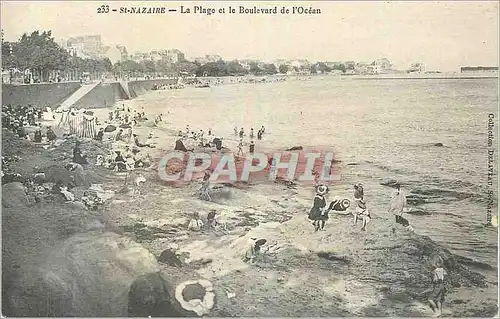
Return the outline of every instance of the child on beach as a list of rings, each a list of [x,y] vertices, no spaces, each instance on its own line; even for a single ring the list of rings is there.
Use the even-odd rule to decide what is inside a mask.
[[[354,200],[356,201],[363,200],[364,198],[364,191],[363,187],[361,183],[358,183],[354,185]]]
[[[195,212],[188,226],[188,230],[196,231],[200,231],[203,227],[204,225],[202,220],[200,219],[199,214],[198,212]]]
[[[316,194],[314,200],[313,206],[310,211],[308,217],[311,220],[313,220],[313,226],[315,227],[315,231],[324,230],[325,225],[328,218],[328,210],[326,207],[326,201],[325,196],[328,191],[328,187],[324,185],[318,185],[316,188]]]
[[[431,308],[434,312],[435,316],[438,317],[442,314],[442,308],[445,298],[446,289],[445,286],[445,276],[447,276],[447,272],[443,267],[443,262],[440,257],[435,263],[433,267],[433,271],[431,272],[433,289],[428,299]]]
[[[362,226],[361,230],[366,232],[366,227],[369,222],[370,222],[371,218],[370,212],[369,211],[366,207],[366,203],[362,200],[358,200],[357,202],[358,206],[356,208],[354,214],[354,218],[353,225],[354,227],[357,223],[358,219],[362,219]]]

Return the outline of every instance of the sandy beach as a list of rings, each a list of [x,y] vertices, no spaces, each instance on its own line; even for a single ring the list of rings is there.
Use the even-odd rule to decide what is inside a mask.
[[[213,194],[213,201],[202,201],[195,195],[202,181],[194,181],[182,187],[172,187],[161,181],[153,168],[137,169],[129,173],[117,173],[95,165],[96,155],[123,148],[125,144],[112,141],[116,132],[106,133],[103,142],[83,138],[82,151],[87,154],[90,163],[84,167],[84,183],[73,190],[77,201],[91,184],[100,184],[103,190],[114,193],[96,212],[60,199],[43,199],[36,204],[29,193],[30,201],[17,203],[13,198],[11,207],[4,206],[3,230],[4,240],[4,282],[29,291],[29,286],[18,281],[22,273],[29,273],[32,266],[49,267],[54,250],[78,236],[89,237],[101,234],[114,233],[138,243],[159,260],[164,250],[172,249],[183,263],[178,267],[163,262],[149,261],[174,286],[186,280],[206,278],[213,284],[216,301],[208,316],[417,316],[428,317],[433,313],[425,301],[430,287],[429,274],[430,260],[436,255],[441,256],[449,270],[452,288],[447,295],[443,316],[492,316],[497,312],[494,268],[454,254],[426,236],[400,227],[393,233],[393,216],[386,213],[386,204],[376,202],[370,207],[377,215],[365,232],[352,224],[351,210],[341,213],[332,213],[324,231],[315,232],[307,216],[312,204],[314,187],[298,185],[289,186],[278,183],[264,183],[242,189],[228,186]],[[59,146],[46,149],[42,145],[22,140],[3,129],[3,156],[19,156],[23,159],[12,166],[23,176],[30,176],[36,171],[47,172],[70,161],[75,138],[66,136]],[[213,120],[193,113],[188,122],[179,116],[184,112],[174,104],[164,108],[164,121],[154,128],[152,120],[159,113],[157,108],[144,108],[148,120],[133,128],[143,141],[151,132],[153,137],[147,140],[156,148],[141,148],[141,152],[147,151],[155,161],[174,147],[178,131],[185,129],[185,123],[195,130],[207,130]],[[216,210],[227,224],[228,231],[206,228],[198,232],[186,230],[192,214],[197,211],[205,222],[209,210]],[[331,193],[351,199],[352,187],[359,179],[348,159],[338,163],[345,173],[343,180],[331,186]],[[266,238],[269,249],[252,265],[241,261],[251,237]],[[118,305],[127,301],[121,296],[120,302],[106,310],[91,310],[89,304],[82,304],[78,314],[127,316]],[[224,146],[234,151],[238,140],[231,131],[232,124],[227,123],[224,130],[217,126],[214,133],[224,138]],[[275,149],[280,142],[278,134],[271,134],[258,143],[259,151]],[[379,179],[363,180],[366,189],[379,193],[391,191]],[[118,107],[123,106],[141,111],[142,97],[135,100],[119,102]],[[110,108],[92,109],[104,128]],[[103,268],[103,272],[87,274],[95,281],[113,276],[112,270]],[[94,298],[104,298],[107,290],[89,287],[83,294],[95,293]],[[137,176],[144,176],[146,181],[138,187],[133,185]],[[145,99],[170,93],[151,91]],[[281,149],[296,146],[284,141]],[[71,277],[75,280],[83,272],[75,271]],[[128,274],[128,280],[133,281],[136,275]],[[10,199],[4,188],[4,201]],[[57,121],[42,124],[56,126]],[[83,258],[76,253],[70,258]],[[143,258],[142,251],[134,258]],[[11,311],[22,313],[19,307]],[[490,276],[480,271],[491,271]]]

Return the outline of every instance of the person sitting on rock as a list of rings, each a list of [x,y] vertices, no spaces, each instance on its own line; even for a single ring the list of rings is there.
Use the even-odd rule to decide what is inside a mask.
[[[214,222],[215,222],[216,210],[213,209],[208,213],[207,218],[207,224],[212,227],[215,227]]]
[[[115,161],[116,167],[118,172],[120,172],[127,171],[126,164],[125,160],[121,154],[121,152],[119,151],[114,152],[117,154],[114,161]]]
[[[77,141],[73,150],[73,155],[72,162],[84,165],[82,164],[88,164],[88,162],[86,158],[86,156],[83,156],[80,148],[80,143],[81,142]]]
[[[117,133],[115,137],[115,141],[121,141],[122,139],[123,129],[120,129]]]
[[[96,160],[96,164],[94,165],[99,166],[103,166],[104,162],[104,158],[103,155],[97,155]]]
[[[227,217],[220,214],[216,214],[212,226],[215,228],[213,229],[219,230],[228,231],[228,224]]]
[[[266,239],[259,239],[258,241],[256,237],[252,237],[248,243],[243,260],[248,263],[254,264],[260,252],[261,247],[267,242]]]
[[[147,167],[148,165],[148,163],[146,159],[141,155],[140,150],[134,147],[132,150],[132,154],[133,154],[132,158],[134,162],[134,168],[140,168]]]
[[[182,140],[183,139],[178,139],[175,144],[174,150],[178,151],[187,152],[189,151],[185,146]]]
[[[199,216],[199,214],[198,212],[194,212],[192,218],[190,221],[188,225],[188,230],[195,231],[200,231],[203,227],[204,225],[202,221]]]
[[[216,148],[218,151],[222,150],[222,138],[214,138],[212,142],[216,147]]]
[[[150,144],[144,144],[140,142],[137,134],[133,134],[134,138],[134,142],[136,146],[141,147],[148,147],[152,148],[155,147]]]
[[[41,143],[42,141],[42,134],[40,129],[37,129],[34,134],[34,142],[37,143]]]
[[[434,312],[436,317],[440,316],[442,312],[442,308],[445,298],[446,289],[445,286],[445,277],[447,276],[447,272],[443,267],[443,263],[441,257],[433,264],[433,269],[431,274],[432,276],[432,281],[433,289],[428,299],[431,308]]]
[[[326,205],[325,195],[328,191],[328,187],[324,185],[318,185],[316,188],[316,194],[314,200],[313,206],[310,211],[308,217],[311,220],[313,220],[313,226],[315,227],[315,231],[323,230],[325,226],[326,220],[328,220],[328,209],[325,209]],[[321,227],[320,225],[321,222]]]
[[[63,183],[62,181],[58,181],[53,185],[52,189],[52,193],[58,195],[62,195],[61,190],[62,186],[63,188]]]
[[[48,126],[47,129],[46,135],[48,140],[51,141],[53,141],[57,139],[57,136],[56,135],[50,126]]]
[[[103,141],[104,129],[105,128],[100,128],[100,129],[95,138],[95,140],[102,142]]]

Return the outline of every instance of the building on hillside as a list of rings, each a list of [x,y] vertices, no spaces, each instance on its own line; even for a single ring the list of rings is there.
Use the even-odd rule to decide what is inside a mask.
[[[121,54],[121,60],[127,60],[128,58],[128,52],[125,46],[121,45],[116,45],[116,47],[120,50]]]
[[[333,70],[329,72],[329,74],[334,75],[341,75],[345,73],[342,70],[338,69],[333,69]]]
[[[392,63],[386,58],[381,58],[383,59],[378,59],[372,62],[372,66],[376,66],[377,73],[388,73],[392,71],[393,71],[394,67]]]
[[[206,58],[204,57],[197,57],[193,58],[193,61],[202,65],[207,63],[208,62]]]
[[[285,65],[289,65],[289,62],[287,60],[283,59],[278,59],[272,62],[272,65],[273,63],[278,70],[280,66]]]
[[[150,59],[154,61],[159,61],[163,59],[166,53],[160,50],[152,50],[154,51],[150,51],[149,54]]]
[[[68,46],[67,40],[65,39],[60,39],[56,41],[58,42],[57,43],[61,48],[66,49]]]
[[[369,63],[363,62],[358,62],[354,67],[355,74],[366,75],[371,73],[371,66]]]
[[[205,56],[205,58],[207,61],[208,62],[216,62],[223,59],[222,58],[220,55],[214,54],[209,54]]]
[[[151,56],[150,53],[137,52],[137,51],[130,55],[129,59],[134,61],[138,63],[139,63],[146,60],[151,60]]]
[[[466,67],[461,67],[461,73],[498,73],[499,69],[499,67],[498,66],[494,67],[490,67],[478,66],[474,67],[468,66],[464,66]]]
[[[166,50],[162,55],[164,59],[168,60],[170,62],[175,63],[179,62],[183,62],[187,59],[185,59],[185,54],[180,51],[181,50],[173,49],[169,49],[171,50]]]
[[[407,73],[421,73],[425,71],[425,66],[423,63],[419,62],[414,62],[416,63],[412,63],[407,71]]]
[[[247,70],[250,70],[251,66],[253,63],[257,63],[258,61],[247,59],[243,60],[238,60],[238,61],[243,68]]]
[[[91,56],[89,57],[95,58],[100,57],[103,53],[103,46],[100,35],[86,35],[67,39],[67,47],[79,47],[83,46],[82,52],[86,55]]]
[[[304,59],[297,59],[292,61],[291,61],[290,65],[297,68],[301,69],[305,68],[309,68],[311,67],[311,63],[308,60]]]
[[[266,65],[266,63],[261,61],[258,61],[257,63],[257,67],[261,69],[264,69]]]
[[[89,59],[95,57],[91,55],[87,53],[87,52],[84,48],[84,44],[82,43],[76,43],[66,47],[65,50],[71,55],[69,56],[78,57],[84,59]]]

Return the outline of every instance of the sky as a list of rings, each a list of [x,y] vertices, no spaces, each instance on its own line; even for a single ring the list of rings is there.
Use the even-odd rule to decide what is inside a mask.
[[[305,58],[311,61],[347,61],[370,62],[379,58],[387,58],[399,68],[406,68],[413,62],[424,62],[427,70],[456,71],[462,66],[498,66],[499,28],[499,1],[383,2],[311,2],[236,2],[231,1],[217,2],[128,2],[108,1],[111,9],[116,8],[119,12],[97,13],[97,8],[104,2],[78,1],[67,2],[57,1],[1,1],[1,24],[6,41],[16,40],[24,33],[36,30],[51,30],[56,39],[82,35],[100,34],[105,45],[122,44],[130,52],[157,49],[176,48],[184,52],[188,58],[213,54],[221,55],[225,59],[258,59],[268,61],[280,58],[287,59]],[[247,8],[300,7],[321,9],[321,14],[281,15],[239,14],[239,5]],[[179,10],[181,5],[192,10],[189,14],[180,12],[154,15],[119,14],[120,7],[165,7]],[[216,9],[217,13],[210,15],[193,12],[194,6]],[[228,10],[229,6],[236,8],[236,13],[230,14]],[[226,13],[218,13],[220,8],[225,8]]]

